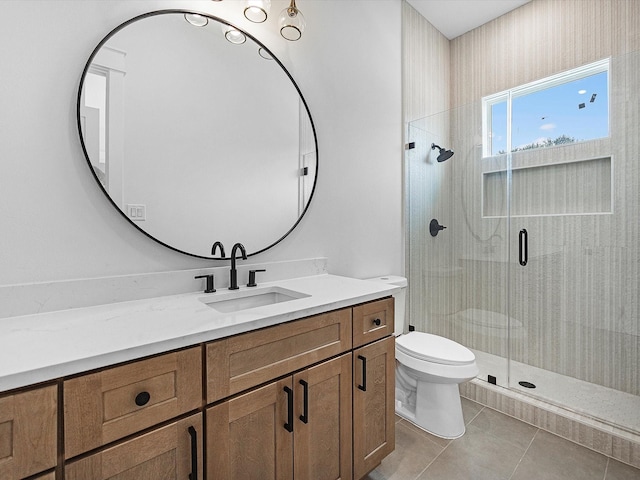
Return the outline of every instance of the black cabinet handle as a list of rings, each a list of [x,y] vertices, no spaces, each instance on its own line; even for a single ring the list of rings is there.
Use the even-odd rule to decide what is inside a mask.
[[[287,421],[284,425],[285,430],[289,432],[293,432],[293,390],[285,385],[284,390],[287,395]]]
[[[301,386],[302,384],[303,390],[303,414],[299,417],[302,422],[306,424],[308,423],[308,412],[309,408],[308,401],[308,384],[309,383],[304,380],[300,380],[299,382]]]
[[[380,326],[381,324],[381,320],[378,318],[377,318],[373,320],[373,324],[377,325],[375,326]]]
[[[136,405],[141,407],[142,406],[146,405],[149,401],[150,400],[150,396],[149,392],[145,391],[143,391],[136,395],[135,400]]]
[[[366,392],[366,382],[367,384],[366,375],[366,359],[364,356],[358,355],[358,359],[362,361],[362,385],[357,385],[358,389],[359,389]]]
[[[526,266],[528,261],[528,233],[526,229],[521,229],[519,233],[519,262],[521,266]]]
[[[188,432],[191,438],[191,472],[189,475],[189,480],[197,480],[198,464],[198,455],[197,436],[197,432],[193,426],[188,426]]]

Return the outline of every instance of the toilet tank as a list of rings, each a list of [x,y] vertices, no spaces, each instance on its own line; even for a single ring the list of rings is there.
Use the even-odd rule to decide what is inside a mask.
[[[388,276],[384,276],[366,279],[369,281],[374,281],[389,284],[396,286],[402,287],[401,291],[393,294],[395,307],[394,308],[394,335],[397,336],[404,333],[406,298],[406,288],[408,283],[405,277],[389,275]]]

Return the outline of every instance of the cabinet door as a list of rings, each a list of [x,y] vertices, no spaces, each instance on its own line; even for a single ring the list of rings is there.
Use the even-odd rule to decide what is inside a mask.
[[[65,480],[129,480],[156,479],[171,480],[202,479],[202,414],[197,414],[152,431],[69,464],[65,467]]]
[[[57,386],[51,386],[6,396],[0,399],[0,478],[4,480],[18,479],[32,475],[54,467],[57,461]]]
[[[395,338],[391,336],[355,350],[353,354],[353,376],[354,380],[353,395],[353,426],[354,476],[356,480],[361,478],[378,465],[382,459],[394,450],[395,444],[394,397],[395,393]]]
[[[293,382],[295,392],[294,453],[294,470],[296,479],[332,480],[350,480],[352,475],[352,356],[350,353],[295,374]]]
[[[292,378],[288,377],[213,406],[206,411],[207,433],[207,475],[209,479],[242,480],[288,480],[293,478],[293,425],[293,403]]]

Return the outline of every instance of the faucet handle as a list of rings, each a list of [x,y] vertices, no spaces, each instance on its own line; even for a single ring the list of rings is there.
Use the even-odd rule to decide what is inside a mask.
[[[260,269],[256,270],[250,270],[249,273],[249,281],[247,285],[247,287],[255,287],[257,286],[256,279],[256,273],[259,272],[266,272],[266,270],[264,269]]]
[[[212,293],[216,292],[216,290],[214,286],[214,276],[213,274],[210,274],[206,275],[202,275],[193,277],[196,279],[202,278],[206,278],[206,288],[203,293]]]

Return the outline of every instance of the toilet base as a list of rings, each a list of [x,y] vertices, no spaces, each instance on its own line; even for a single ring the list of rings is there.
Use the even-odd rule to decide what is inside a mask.
[[[415,399],[415,404],[405,403],[401,400],[404,394],[400,391],[396,393],[396,413],[400,416],[424,430],[436,436],[447,439],[453,439],[461,437],[465,432],[465,428],[459,391],[458,384],[440,384],[418,381]]]

